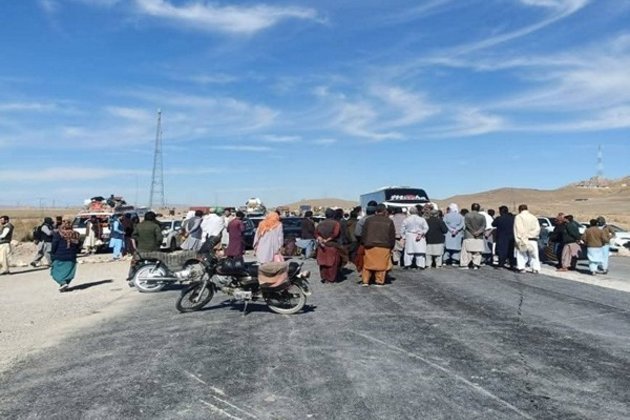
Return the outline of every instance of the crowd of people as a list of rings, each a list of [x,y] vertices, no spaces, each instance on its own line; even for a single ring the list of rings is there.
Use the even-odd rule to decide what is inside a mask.
[[[521,273],[540,273],[542,262],[557,263],[558,271],[575,270],[578,258],[584,256],[589,259],[589,273],[608,273],[609,244],[614,234],[602,216],[590,221],[590,226],[583,235],[579,233],[580,227],[571,215],[558,214],[556,227],[551,234],[541,227],[537,217],[529,212],[527,205],[519,205],[518,214],[513,215],[506,206],[500,206],[498,215],[492,208],[484,212],[478,203],[473,203],[469,209],[460,209],[454,202],[448,206],[445,214],[429,205],[388,209],[382,204],[370,202],[362,218],[360,207],[355,208],[346,218],[341,210],[326,209],[326,219],[315,226],[311,214],[307,213],[303,221],[301,238],[296,242],[306,257],[316,256],[323,282],[339,282],[347,262],[353,262],[361,276],[363,285],[368,286],[373,279],[378,287],[385,283],[386,273],[395,266],[410,269],[440,268],[446,266],[477,270],[483,265],[514,270]]]
[[[553,230],[550,234],[524,204],[520,205],[516,215],[511,214],[507,206],[500,206],[497,215],[493,209],[483,211],[478,203],[473,203],[469,209],[461,209],[453,202],[444,213],[430,205],[388,208],[383,204],[369,202],[364,213],[359,206],[346,215],[342,209],[325,209],[325,219],[316,224],[312,211],[307,211],[302,219],[300,234],[295,243],[304,258],[315,258],[319,266],[322,283],[340,282],[346,272],[348,263],[352,263],[360,274],[362,286],[368,286],[373,282],[379,287],[385,284],[388,272],[397,266],[406,270],[448,266],[476,270],[485,265],[525,272],[539,273],[543,262],[556,262],[558,271],[575,270],[578,259],[584,251],[589,261],[589,273],[608,273],[609,244],[614,234],[602,216],[590,221],[590,227],[580,235],[580,226],[571,215],[559,214]],[[184,219],[180,233],[184,238],[181,249],[198,251],[207,237],[220,237],[224,255],[228,258],[242,260],[245,252],[244,231],[244,212],[215,208],[206,212],[190,211]],[[79,236],[72,228],[71,220],[55,221],[47,216],[37,230],[37,252],[31,263],[33,267],[44,264],[51,267],[51,275],[63,292],[75,275],[77,254],[81,251]],[[161,227],[154,212],[147,212],[142,222],[124,214],[115,216],[110,222],[109,246],[113,251],[113,259],[119,259],[126,253],[159,251],[163,240]],[[287,247],[280,212],[272,210],[259,224],[255,232],[253,246],[256,259],[260,264],[284,261]],[[0,221],[0,275],[8,273],[8,258],[13,229],[8,216],[1,216]],[[83,252],[92,252],[101,245],[102,226],[97,217],[93,216],[87,221]]]

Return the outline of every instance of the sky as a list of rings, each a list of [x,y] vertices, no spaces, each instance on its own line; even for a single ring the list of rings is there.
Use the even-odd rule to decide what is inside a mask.
[[[596,175],[598,145],[604,152],[604,176],[614,178],[630,175],[630,0],[287,0],[283,1],[233,0],[20,0],[0,3],[0,205],[76,206],[94,195],[121,194],[131,203],[144,205],[149,202],[158,109],[162,112],[164,190],[167,204],[214,205],[242,205],[250,197],[259,197],[268,205],[284,204],[306,198],[334,197],[358,201],[359,195],[391,184],[424,188],[431,199],[504,187],[555,188]]]

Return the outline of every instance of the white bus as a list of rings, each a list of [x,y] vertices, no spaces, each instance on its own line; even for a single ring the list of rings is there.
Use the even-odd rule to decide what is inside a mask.
[[[397,207],[403,207],[407,208],[413,206],[418,205],[432,204],[436,209],[438,208],[436,204],[431,202],[427,194],[423,189],[404,186],[392,186],[390,187],[385,187],[371,193],[367,193],[360,196],[360,205],[364,214],[368,203],[368,202],[373,201],[385,204],[388,208]]]

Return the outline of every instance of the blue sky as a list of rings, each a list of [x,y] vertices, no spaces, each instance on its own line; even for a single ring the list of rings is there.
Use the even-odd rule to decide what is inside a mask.
[[[551,189],[595,174],[597,146],[603,145],[606,177],[630,175],[630,0],[322,0],[318,1],[82,0],[27,0],[3,2],[0,20],[0,179],[3,183],[0,204],[75,205],[94,195],[122,194],[141,205],[148,201],[157,109],[162,108],[165,194],[169,203],[240,205],[254,195],[271,205],[324,196],[358,200],[359,195],[385,185],[421,186],[434,198],[507,186]]]

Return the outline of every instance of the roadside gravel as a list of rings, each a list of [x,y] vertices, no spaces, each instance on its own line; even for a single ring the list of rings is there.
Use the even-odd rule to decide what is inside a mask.
[[[62,341],[64,337],[86,326],[91,326],[146,300],[148,296],[143,295],[128,287],[125,280],[129,265],[128,261],[94,263],[84,262],[77,267],[77,275],[71,284],[73,291],[59,294],[57,284],[51,279],[48,268],[13,267],[11,275],[0,276],[0,373],[15,363],[23,359],[33,352],[38,351]],[[112,256],[98,256],[79,260],[102,260]]]

